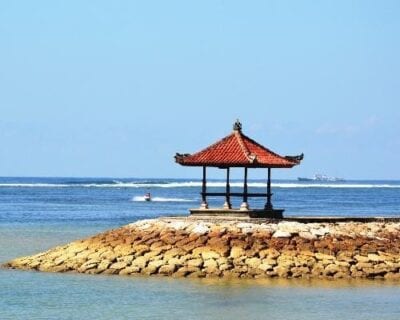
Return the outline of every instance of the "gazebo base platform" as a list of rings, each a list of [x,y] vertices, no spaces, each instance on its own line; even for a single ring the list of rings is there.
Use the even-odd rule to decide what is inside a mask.
[[[284,209],[274,209],[270,210],[260,209],[253,209],[245,210],[233,209],[213,208],[208,209],[190,209],[190,214],[194,216],[224,216],[239,217],[262,218],[272,218],[279,219],[283,218]]]

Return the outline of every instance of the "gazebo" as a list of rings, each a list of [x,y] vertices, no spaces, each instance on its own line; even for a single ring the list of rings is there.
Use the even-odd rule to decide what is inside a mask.
[[[194,154],[175,154],[175,161],[181,165],[186,166],[198,166],[203,168],[202,189],[201,193],[202,201],[200,208],[190,210],[191,214],[214,215],[221,215],[226,214],[240,216],[282,218],[283,209],[274,209],[271,199],[273,195],[271,191],[271,168],[290,168],[299,164],[303,158],[303,154],[296,156],[280,156],[243,134],[241,124],[238,119],[233,127],[233,132],[210,146]],[[248,193],[248,168],[264,168],[268,169],[267,184],[266,193]],[[225,192],[207,192],[207,183],[206,179],[207,167],[215,167],[226,170],[226,185]],[[230,181],[230,168],[239,167],[244,168],[243,192],[231,192]],[[266,202],[264,208],[260,209],[250,209],[248,202],[248,197],[266,197]],[[207,200],[207,196],[220,196],[225,198],[225,202],[222,208],[209,208]],[[231,197],[242,197],[243,200],[240,208],[234,209],[231,204]]]

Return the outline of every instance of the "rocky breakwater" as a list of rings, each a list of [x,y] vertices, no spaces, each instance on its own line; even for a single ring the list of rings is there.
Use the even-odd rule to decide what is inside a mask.
[[[278,222],[219,220],[213,219],[169,218],[160,218],[152,220],[143,220],[81,240],[51,249],[42,253],[16,259],[5,264],[7,268],[25,269],[49,272],[75,272],[91,274],[146,275],[164,275],[180,277],[224,277],[245,278],[274,277],[375,278],[400,279],[400,222],[375,222],[305,223],[284,221]]]

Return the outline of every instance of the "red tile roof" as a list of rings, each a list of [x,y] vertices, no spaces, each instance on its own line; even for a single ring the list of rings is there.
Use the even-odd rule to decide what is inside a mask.
[[[202,166],[225,167],[259,167],[282,168],[290,168],[300,163],[303,158],[303,155],[290,157],[292,156],[283,157],[266,148],[245,135],[241,132],[241,125],[238,121],[234,127],[234,132],[201,151],[193,154],[176,154],[175,159],[177,163],[186,166]]]

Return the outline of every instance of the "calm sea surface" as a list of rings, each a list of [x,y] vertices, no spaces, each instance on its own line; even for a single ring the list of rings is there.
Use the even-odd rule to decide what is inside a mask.
[[[400,319],[400,284],[380,281],[311,281],[289,280],[246,280],[234,281],[105,276],[93,276],[0,270],[0,319],[80,319],[85,318],[108,319],[334,319]],[[169,215],[185,215],[189,207],[197,207],[199,203],[200,181],[194,180],[47,178],[0,178],[0,263],[19,256],[33,253],[104,230],[117,227],[140,219]],[[288,181],[273,181],[274,206],[285,208],[286,215],[387,216],[400,216],[400,181],[358,181],[331,183],[323,183]],[[265,192],[265,182],[251,181],[250,192]],[[210,181],[209,188],[213,191],[223,191],[224,181]],[[210,198],[210,206],[221,206],[224,199]],[[150,203],[143,201],[143,194],[151,191],[154,201]],[[250,202],[251,207],[263,207],[263,200],[258,198]],[[233,181],[233,191],[241,191],[241,183]],[[240,199],[234,199],[234,205],[240,205]]]

